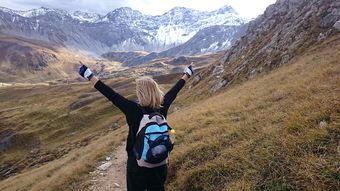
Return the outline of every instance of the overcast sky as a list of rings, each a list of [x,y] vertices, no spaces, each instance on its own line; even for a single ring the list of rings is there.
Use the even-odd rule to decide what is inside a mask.
[[[26,10],[36,8],[43,6],[49,8],[56,8],[71,11],[79,10],[82,11],[99,13],[103,15],[119,7],[130,7],[145,14],[160,15],[176,6],[186,7],[203,11],[210,11],[218,9],[226,5],[230,5],[242,16],[250,18],[256,17],[257,15],[262,14],[266,7],[271,4],[275,3],[276,0],[0,0],[0,6],[20,10]]]

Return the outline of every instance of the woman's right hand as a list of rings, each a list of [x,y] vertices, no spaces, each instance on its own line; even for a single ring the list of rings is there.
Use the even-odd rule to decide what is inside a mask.
[[[85,65],[80,61],[79,62],[80,66],[81,66],[78,73],[84,78],[90,81],[93,76],[94,76],[91,70]]]

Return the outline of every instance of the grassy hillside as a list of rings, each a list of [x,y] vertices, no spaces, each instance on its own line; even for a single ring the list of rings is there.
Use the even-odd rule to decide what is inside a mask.
[[[207,81],[201,80],[198,85],[192,86],[193,80],[180,93],[171,110],[175,112],[169,115],[168,119],[177,132],[175,149],[171,157],[167,189],[171,191],[250,190],[339,190],[339,162],[340,106],[340,62],[340,36],[337,35],[292,60],[286,65],[241,84],[236,83],[213,94],[208,94],[209,89],[202,88]],[[123,115],[89,85],[85,82],[72,84],[23,86],[0,88],[0,138],[11,137],[11,146],[2,151],[0,161],[1,173],[0,190],[82,190],[89,185],[86,179],[88,172],[94,169],[98,161],[125,139],[127,132]],[[107,81],[109,85],[124,95],[135,99],[133,78]],[[175,74],[154,77],[167,90],[179,77]]]
[[[0,65],[1,69],[0,74],[0,81],[8,83],[14,82],[29,83],[34,83],[62,79],[74,79],[78,77],[72,72],[74,66],[79,59],[89,62],[94,62],[93,59],[87,57],[83,54],[79,52],[70,50],[53,43],[25,38],[18,36],[6,34],[0,34]]]
[[[0,190],[81,190],[88,186],[85,180],[88,172],[94,169],[98,162],[126,138],[127,134],[127,128],[125,124],[125,116],[87,82],[79,83],[52,85],[31,85],[6,87],[0,88],[0,162]],[[135,87],[133,78],[105,81],[109,86],[130,99],[135,100]],[[179,78],[178,73],[154,77],[165,91]]]
[[[195,88],[188,89],[179,98],[177,103],[181,105],[189,102],[191,105],[173,113],[169,118],[170,122],[177,131],[176,146],[170,161],[170,166],[167,189],[173,191],[257,190],[339,190],[340,186],[339,161],[340,119],[340,35],[334,37],[296,57],[286,65],[268,74],[264,74],[242,84],[236,84],[220,90],[217,96],[201,93],[209,91],[202,89],[202,84]],[[204,80],[198,83],[210,83]]]
[[[56,84],[59,83],[67,83],[81,81],[79,75],[75,72],[79,66],[78,61],[80,60],[87,64],[92,70],[97,75],[104,79],[128,78],[135,77],[142,75],[157,75],[170,74],[182,72],[184,67],[195,61],[197,67],[204,67],[208,65],[214,60],[222,56],[222,52],[214,54],[208,54],[200,56],[192,56],[176,58],[166,58],[151,61],[145,64],[129,67],[119,62],[112,62],[105,59],[90,57],[81,52],[77,51],[49,42],[30,39],[14,35],[4,34],[0,34],[0,87],[12,85],[26,85],[46,83]]]
[[[1,148],[0,171],[1,179],[23,172],[62,157],[71,151],[85,146],[102,134],[114,131],[111,127],[113,123],[124,124],[124,119],[121,113],[109,103],[87,83],[78,83],[80,84],[47,86],[33,86],[9,87],[0,89],[0,128]]]

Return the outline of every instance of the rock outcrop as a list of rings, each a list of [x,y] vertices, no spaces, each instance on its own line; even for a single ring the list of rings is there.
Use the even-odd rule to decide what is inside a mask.
[[[340,7],[340,2],[335,0],[278,0],[276,3],[268,7],[265,12],[249,24],[246,34],[229,49],[219,63],[210,67],[208,71],[205,71],[201,79],[209,78],[210,88],[210,94],[225,86],[234,82],[250,79],[262,72],[270,71],[274,68],[278,67],[287,63],[297,55],[303,53],[306,49],[328,37],[335,34],[339,31]]]

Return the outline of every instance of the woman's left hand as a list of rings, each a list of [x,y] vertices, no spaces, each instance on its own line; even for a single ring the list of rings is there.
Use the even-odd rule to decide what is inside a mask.
[[[188,67],[184,69],[184,74],[185,74],[190,78],[194,73],[194,69],[193,71],[192,64],[194,63],[191,63]]]

